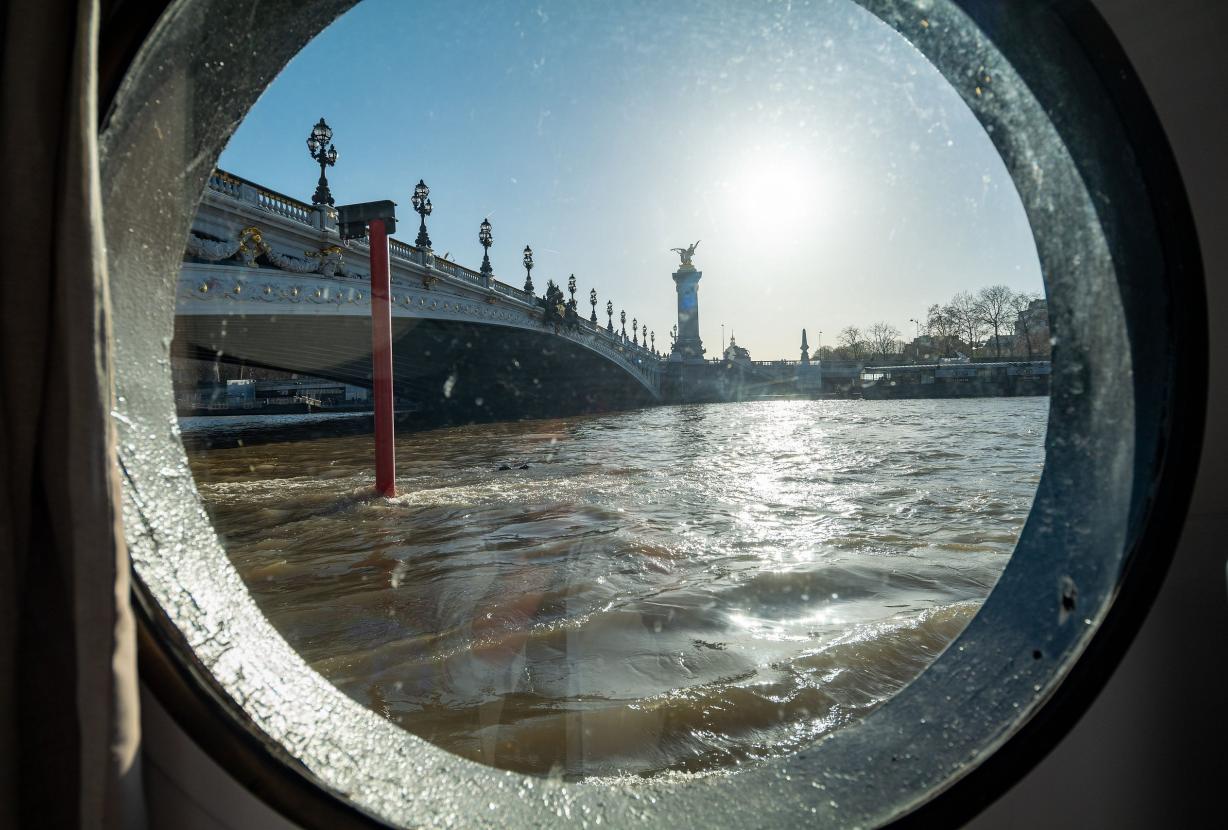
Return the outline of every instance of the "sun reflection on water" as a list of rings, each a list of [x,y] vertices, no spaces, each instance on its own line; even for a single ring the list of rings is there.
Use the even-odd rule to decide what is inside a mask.
[[[872,709],[920,671],[967,622],[1000,573],[1029,508],[1042,462],[1046,399],[912,402],[798,401],[655,409],[620,415],[452,429],[400,436],[397,444],[400,496],[370,499],[369,438],[360,435],[192,452],[196,483],[238,569],[269,618],[313,666],[349,694],[407,728],[461,755],[515,769],[572,776],[711,770],[782,752]],[[953,431],[942,419],[976,412],[976,431]]]

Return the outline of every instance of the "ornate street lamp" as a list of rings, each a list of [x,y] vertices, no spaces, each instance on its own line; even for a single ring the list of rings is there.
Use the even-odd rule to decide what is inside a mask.
[[[329,188],[325,173],[326,167],[335,165],[338,155],[336,148],[331,144],[333,133],[322,116],[319,121],[313,128],[307,139],[307,145],[310,155],[320,166],[320,175],[317,187],[312,198],[313,205],[326,205],[333,206],[335,202]]]
[[[421,217],[419,231],[415,241],[415,246],[422,250],[431,250],[431,242],[427,233],[425,222],[425,218],[432,213],[432,204],[429,198],[430,189],[421,178],[419,182],[415,187],[411,201],[414,209]]]
[[[569,277],[568,284],[568,288],[570,296],[570,300],[569,304],[573,311],[576,307],[575,292],[576,294],[576,279],[573,272]]]
[[[589,320],[595,325],[597,324],[596,306],[597,302],[597,293],[594,287],[590,292],[590,304],[592,307],[592,312]]]
[[[478,240],[484,249],[484,255],[481,270],[483,276],[489,278],[493,272],[488,254],[489,249],[493,243],[493,239],[491,231],[491,225],[486,217],[484,218],[480,225]]]
[[[524,249],[523,263],[526,270],[526,279],[523,290],[527,294],[533,295],[534,287],[531,278],[531,271],[534,266],[533,255],[530,246],[526,245]]]
[[[633,344],[638,345],[638,322],[636,318],[633,318],[632,323],[633,340]]]
[[[624,342],[626,338],[626,329],[625,325],[626,321],[626,314],[625,310],[620,310],[621,335]]]
[[[613,332],[612,322],[613,306],[612,301],[608,300],[606,306],[608,321],[607,331],[611,333]]]
[[[655,355],[655,330],[650,332],[651,349]]]

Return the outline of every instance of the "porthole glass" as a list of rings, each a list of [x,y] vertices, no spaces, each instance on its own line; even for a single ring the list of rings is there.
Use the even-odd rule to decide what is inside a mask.
[[[191,36],[242,11],[230,2],[181,2],[138,59],[104,133],[128,529],[150,629],[177,643],[166,658],[235,717],[227,727],[300,764],[314,793],[399,824],[698,820],[786,825],[818,815],[838,826],[881,825],[967,773],[1047,699],[1092,636],[1118,586],[1131,523],[1136,456],[1138,394],[1125,379],[1152,371],[1130,351],[1119,281],[1159,256],[1149,230],[1114,248],[1121,217],[1088,194],[1095,143],[1071,152],[1068,132],[972,20],[950,3],[822,3],[785,9],[704,5],[645,14],[535,6],[402,8],[369,0],[325,30],[347,3],[306,3],[261,50]],[[391,278],[405,299],[393,312],[398,496],[372,495],[370,298],[343,302],[337,286],[365,286],[372,266],[367,240],[341,238],[334,205],[391,198],[401,205]],[[139,126],[170,115],[199,125],[176,154],[147,144]],[[360,86],[337,69],[322,89],[317,67],[332,55],[361,53],[353,72],[414,82]],[[153,250],[132,245],[112,218],[128,210],[141,237],[165,240]],[[1127,167],[1094,185],[1122,196],[1142,187]],[[172,73],[150,74],[182,42],[194,44]],[[477,220],[493,224],[496,246],[478,251]],[[225,151],[231,128],[287,62]],[[407,136],[390,151],[372,116]],[[285,126],[308,103],[303,130]]]
[[[330,194],[367,202],[409,174],[398,165],[429,167],[439,210],[421,215],[417,240],[394,282],[432,281],[429,312],[469,314],[482,277],[449,253],[412,268],[426,245],[464,250],[473,215],[506,213],[499,236],[549,239],[534,263],[543,296],[577,269],[592,287],[586,316],[575,305],[560,314],[504,277],[505,304],[534,306],[528,332],[445,322],[446,316],[394,317],[400,496],[374,500],[367,335],[350,315],[287,317],[287,309],[180,302],[174,344],[186,445],[201,498],[246,586],[289,644],[354,700],[454,753],[515,771],[568,777],[711,772],[794,751],[874,710],[941,652],[974,614],[1013,551],[1043,465],[1050,343],[1041,276],[1023,207],[987,134],[935,68],[888,26],[846,1],[788,14],[760,8],[693,25],[683,7],[654,16],[508,6],[476,34],[460,25],[469,9],[364,3],[323,33],[283,71],[231,142],[194,221],[193,238],[223,235],[247,221],[239,180],[254,203],[277,206],[261,237],[304,248],[332,219],[328,205],[305,201],[317,160]],[[474,45],[468,81],[441,83],[433,121],[458,122],[478,110],[489,133],[510,136],[479,155],[446,133],[422,133],[413,152],[373,157],[364,148],[382,129],[412,134],[420,116],[375,115],[387,93],[345,98],[340,76],[328,142],[296,158],[286,117],[307,90],[328,94],[313,68],[329,54],[364,51],[371,66],[410,68],[397,35],[422,14]],[[282,252],[204,261],[191,250],[179,280],[231,267],[299,270]],[[625,322],[597,316],[598,295],[635,301],[656,327]],[[334,282],[364,276],[363,249],[337,237]],[[708,237],[702,261],[690,243],[672,253],[649,218]],[[446,67],[458,53],[454,34],[428,41],[412,61]],[[690,333],[680,290],[706,272],[703,317]],[[600,191],[608,198],[569,221],[571,194]],[[738,56],[715,65],[702,44],[738,42]],[[522,252],[493,250],[496,274],[516,273]],[[352,162],[326,154],[347,139],[359,148]],[[540,122],[530,138],[515,138],[534,107]],[[588,360],[589,340],[623,358]],[[587,237],[631,213],[618,235]],[[607,77],[599,96],[578,79]],[[649,366],[648,393],[629,375]],[[720,347],[689,354],[693,337]],[[673,131],[680,122],[704,125],[700,134]],[[604,118],[615,142],[593,137]],[[609,178],[642,184],[618,193]],[[855,292],[840,276],[861,271]],[[304,336],[331,347],[305,351]]]

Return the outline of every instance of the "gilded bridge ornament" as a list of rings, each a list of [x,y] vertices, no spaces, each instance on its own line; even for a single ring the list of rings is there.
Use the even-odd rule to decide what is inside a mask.
[[[694,270],[694,266],[692,262],[692,258],[701,240],[698,240],[685,248],[671,248],[670,250],[679,254],[681,261],[681,270]]]
[[[262,253],[268,253],[268,246],[264,243],[261,230],[254,226],[250,226],[240,231],[238,251],[246,266],[253,266],[257,257]]]
[[[342,248],[336,245],[330,245],[317,251],[305,251],[305,257],[319,259],[316,271],[324,276],[333,277],[340,269],[343,259],[344,252]]]
[[[305,251],[305,255],[309,257],[323,257],[335,255],[339,256],[343,255],[344,251],[339,245],[330,245],[317,251]]]
[[[317,251],[305,251],[305,260],[275,252],[263,239],[262,231],[257,226],[249,226],[240,231],[236,240],[212,240],[190,233],[185,248],[189,256],[210,261],[222,261],[237,255],[246,267],[257,267],[256,260],[262,253],[270,263],[280,269],[294,273],[307,274],[317,273],[330,278],[342,272],[344,249],[335,245],[330,245]]]

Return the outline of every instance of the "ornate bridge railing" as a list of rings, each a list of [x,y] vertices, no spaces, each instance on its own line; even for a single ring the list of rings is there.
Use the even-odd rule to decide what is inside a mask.
[[[237,199],[241,198],[241,187],[243,180],[221,171],[215,171],[210,177],[208,183],[209,189]]]
[[[209,189],[241,201],[254,202],[264,210],[307,225],[313,225],[313,216],[316,211],[315,207],[221,170],[217,170],[210,178],[208,184]]]

